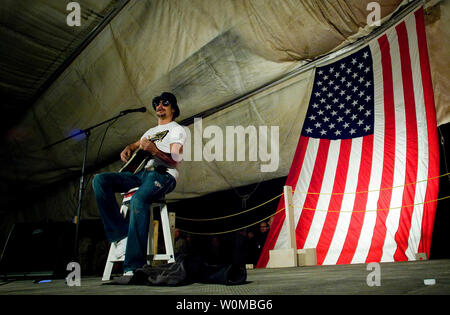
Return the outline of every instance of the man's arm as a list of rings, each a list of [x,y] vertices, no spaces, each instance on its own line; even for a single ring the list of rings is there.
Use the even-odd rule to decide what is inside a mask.
[[[148,140],[144,138],[139,141],[140,143],[139,147],[144,150],[150,153],[172,167],[176,167],[178,163],[181,159],[183,148],[182,144],[176,143],[171,143],[170,148],[171,153],[166,153],[159,150],[153,142]]]

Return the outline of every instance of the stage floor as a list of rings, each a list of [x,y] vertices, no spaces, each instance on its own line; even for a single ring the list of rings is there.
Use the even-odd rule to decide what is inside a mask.
[[[198,283],[176,287],[166,287],[123,285],[106,285],[102,282],[100,277],[82,277],[80,286],[69,287],[63,279],[54,279],[50,282],[44,283],[34,283],[33,279],[23,280],[0,280],[0,295],[167,295],[178,296],[195,295],[204,296],[208,295],[249,296],[288,295],[366,295],[374,294],[399,295],[446,295],[450,294],[450,260],[438,260],[389,263],[379,263],[379,285],[369,286],[367,280],[375,280],[374,275],[375,269],[368,270],[366,264],[327,266],[320,266],[268,269],[249,269],[247,276],[247,284],[231,286]],[[425,285],[424,280],[434,279],[435,285]]]

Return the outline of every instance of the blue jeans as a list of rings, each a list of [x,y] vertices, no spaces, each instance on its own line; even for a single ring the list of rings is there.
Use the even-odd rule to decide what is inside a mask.
[[[128,236],[124,264],[124,272],[132,271],[143,266],[147,263],[146,257],[149,227],[150,211],[150,206],[152,202],[161,198],[175,188],[176,182],[175,178],[167,173],[159,173],[155,171],[149,171],[143,170],[136,174],[130,172],[116,173],[102,173],[95,176],[93,180],[93,188],[98,207],[103,223],[106,235],[110,242],[118,241]],[[126,192],[134,187],[139,187],[130,200],[130,204],[128,212],[129,217],[128,221],[121,215],[119,206],[115,197],[115,193],[122,192]]]

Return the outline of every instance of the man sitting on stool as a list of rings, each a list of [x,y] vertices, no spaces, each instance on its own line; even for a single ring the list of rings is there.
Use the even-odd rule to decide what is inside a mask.
[[[125,147],[120,156],[122,161],[126,163],[138,148],[149,153],[151,157],[143,169],[134,172],[126,171],[122,172],[102,173],[95,176],[93,180],[93,188],[99,211],[104,225],[106,236],[111,243],[116,242],[117,249],[116,258],[121,258],[124,254],[124,275],[133,275],[134,270],[143,267],[147,262],[147,246],[151,203],[161,198],[175,188],[179,174],[177,167],[181,159],[183,148],[186,138],[186,131],[174,120],[180,113],[176,98],[172,93],[165,92],[153,99],[153,104],[158,120],[158,125],[144,133],[141,139]],[[114,194],[120,192],[126,192],[134,187],[139,187],[130,200],[129,215],[129,223],[121,213]],[[169,131],[163,138],[154,142],[147,140],[164,131]]]

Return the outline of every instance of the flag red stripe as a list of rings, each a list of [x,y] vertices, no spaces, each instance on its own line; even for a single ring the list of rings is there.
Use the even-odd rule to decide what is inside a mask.
[[[336,264],[350,264],[358,244],[358,242],[364,220],[365,212],[367,202],[368,193],[367,193],[369,186],[373,152],[373,135],[363,137],[361,157],[360,166],[359,164],[358,180],[353,211],[344,244],[338,260]],[[351,168],[350,171],[354,171]]]
[[[408,259],[405,253],[408,246],[408,241],[411,224],[412,214],[414,206],[405,206],[414,204],[416,183],[417,179],[418,157],[417,121],[416,114],[414,94],[414,88],[412,74],[407,32],[405,22],[401,22],[396,28],[399,43],[404,100],[405,104],[406,143],[406,155],[405,184],[409,184],[404,187],[403,194],[399,226],[395,236],[397,247],[394,257],[394,261],[406,261]]]
[[[330,143],[330,140],[326,139],[320,139],[318,150],[310,183],[308,190],[307,192],[320,193],[323,179],[325,171]],[[297,246],[300,250],[303,248],[310,229],[311,225],[315,212],[311,210],[303,210],[300,216],[299,222],[296,229],[296,234]],[[304,204],[304,208],[315,209],[319,198],[319,194],[307,194]]]
[[[436,117],[434,98],[432,85],[425,30],[423,7],[415,12],[417,36],[422,80],[423,86],[426,115],[428,134],[428,151],[429,153],[428,178],[433,178],[439,175],[439,153]],[[437,202],[426,203],[423,210],[422,229],[422,233],[419,246],[419,252],[425,252],[429,258],[431,245],[431,241]],[[439,178],[428,181],[426,190],[425,201],[436,200],[438,195]]]
[[[382,177],[381,181],[380,192],[377,204],[377,209],[389,209],[392,193],[393,182],[395,161],[395,113],[394,100],[393,81],[392,66],[389,41],[385,34],[378,41],[381,54],[382,73],[383,81],[384,109],[384,119],[385,123],[384,132],[384,144]],[[384,243],[386,235],[386,220],[388,213],[388,210],[383,211],[377,211],[377,215],[370,247],[365,263],[374,262],[379,262],[382,256]]]
[[[293,163],[289,172],[286,182],[285,186],[291,186],[293,191],[295,191],[298,180],[303,164],[304,159],[306,154],[309,140],[309,139],[310,138],[301,136],[294,156],[294,161],[297,163]],[[284,202],[284,198],[282,198],[283,200]]]
[[[256,267],[259,268],[264,268],[267,264],[269,257],[269,250],[273,249],[275,245],[282,227],[285,217],[285,210],[275,215],[267,238]],[[307,150],[309,139],[308,137],[303,137],[301,136],[297,146],[296,150],[286,182],[285,186],[291,186],[294,192],[296,187],[301,169],[303,165],[304,158]],[[284,207],[284,196],[281,196],[277,209],[277,212]]]
[[[339,179],[334,181],[333,189],[332,192],[333,194],[330,199],[329,208],[330,212],[327,212],[326,218],[323,226],[325,227],[322,231],[316,248],[317,264],[322,265],[328,251],[335,232],[339,216],[339,211],[341,210],[341,206],[345,190],[347,175],[349,168],[349,163],[352,141],[351,139],[341,140],[339,156],[335,177]]]

